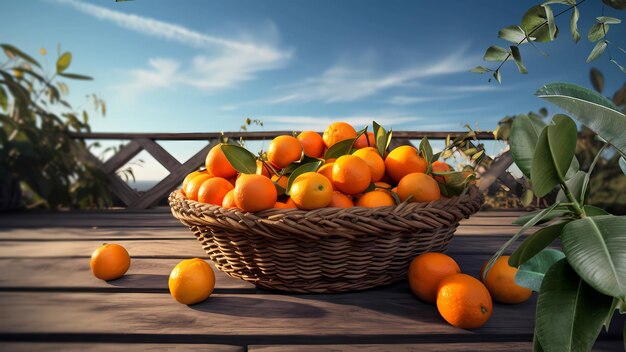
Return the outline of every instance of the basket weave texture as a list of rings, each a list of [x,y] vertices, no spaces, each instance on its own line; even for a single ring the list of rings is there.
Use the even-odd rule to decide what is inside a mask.
[[[342,209],[334,208],[324,208],[311,211],[296,209],[270,209],[253,214],[188,200],[180,191],[171,192],[169,198],[172,214],[192,231],[218,269],[233,277],[242,279],[263,288],[303,293],[308,292],[340,292],[361,290],[389,284],[406,278],[408,266],[413,257],[421,253],[433,251],[443,252],[447,249],[460,220],[478,211],[483,201],[483,196],[473,185],[466,194],[459,196],[427,203],[403,203],[399,205],[374,208],[355,207]]]

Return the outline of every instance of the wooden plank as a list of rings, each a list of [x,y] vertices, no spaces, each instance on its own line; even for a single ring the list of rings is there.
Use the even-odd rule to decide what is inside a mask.
[[[90,239],[81,241],[71,240],[49,241],[42,242],[36,241],[13,241],[9,240],[3,241],[0,247],[0,258],[88,258],[94,250],[103,243],[103,239]],[[132,258],[168,258],[173,259],[198,257],[203,258],[207,257],[201,246],[191,234],[188,239],[153,239],[131,240],[120,239],[114,242],[125,246]],[[482,254],[491,255],[510,237],[506,236],[459,236],[453,239],[447,252],[452,255],[461,254]]]
[[[108,174],[114,172],[124,165],[140,152],[142,149],[141,145],[135,140],[131,140],[114,155],[103,163],[101,169],[104,173]]]
[[[135,140],[136,141],[162,165],[169,171],[172,172],[182,165],[179,161],[175,158],[161,146],[152,140],[145,138],[140,138]]]
[[[230,138],[237,139],[241,137],[247,140],[258,140],[272,138],[279,135],[292,135],[293,131],[267,131],[245,132],[219,132],[197,133],[122,133],[112,132],[72,133],[71,137],[81,139],[113,139],[120,140],[143,138],[158,140],[201,140],[216,139],[223,135]],[[393,131],[393,137],[398,138],[420,139],[424,137],[431,139],[444,139],[449,135],[455,136],[467,134],[467,131]],[[479,139],[485,139],[490,140],[494,138],[493,133],[488,131],[477,131],[476,134]]]
[[[497,157],[490,166],[489,169],[480,175],[479,185],[479,189],[484,192],[488,190],[491,185],[500,177],[505,174],[507,169],[513,164],[513,160],[509,150]],[[510,188],[513,188],[512,185],[509,185]]]
[[[170,173],[167,177],[162,180],[149,191],[143,194],[139,199],[128,205],[129,208],[141,209],[148,208],[152,206],[162,199],[181,183],[184,176],[196,169],[200,166],[204,164],[207,154],[212,147],[218,144],[218,140],[211,140],[208,145],[198,152],[178,168]]]
[[[185,345],[175,344],[146,344],[142,343],[138,344],[102,343],[41,343],[25,342],[19,343],[0,343],[0,351],[29,352],[46,352],[53,351],[76,352],[88,351],[117,352],[152,351],[192,351],[203,352],[207,351],[218,352],[243,352],[244,348],[240,346],[217,345],[211,344],[189,344]]]
[[[110,281],[99,280],[92,275],[87,258],[74,259],[62,258],[51,259],[29,258],[19,258],[17,259],[0,259],[0,266],[14,268],[10,270],[5,270],[0,273],[0,291],[67,291],[76,292],[80,291],[89,292],[148,292],[169,293],[168,280],[171,271],[181,259],[147,259],[135,258],[131,259],[131,267],[125,276],[119,279]],[[213,268],[216,276],[215,292],[226,293],[255,293],[257,288],[253,285],[242,280],[232,278],[216,269],[211,261],[207,260]]]

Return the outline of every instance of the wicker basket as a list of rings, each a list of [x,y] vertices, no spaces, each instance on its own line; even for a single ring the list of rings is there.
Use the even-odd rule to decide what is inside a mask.
[[[483,196],[473,185],[465,195],[426,203],[404,203],[399,205],[376,208],[353,207],[344,209],[326,208],[309,211],[294,209],[271,209],[256,213],[248,213],[187,200],[179,190],[170,193],[169,202],[173,215],[191,229],[217,268],[230,276],[251,282],[263,288],[299,292],[339,292],[360,290],[393,283],[406,277],[408,266],[412,258],[421,253],[431,251],[446,251],[460,220],[478,211],[483,201]]]

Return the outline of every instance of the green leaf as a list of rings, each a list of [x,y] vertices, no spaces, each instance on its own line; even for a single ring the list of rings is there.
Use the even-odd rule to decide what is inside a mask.
[[[508,247],[512,244],[528,229],[536,224],[560,204],[557,202],[549,207],[542,210],[538,213],[531,219],[523,225],[521,229],[506,242],[492,257],[487,264],[483,273],[483,278],[486,278],[489,271],[495,262],[504,252]]]
[[[378,124],[377,122],[373,121],[373,130],[376,142],[376,146],[378,150],[380,155],[384,157],[384,156],[391,141],[392,135],[392,131],[387,132],[384,127]]]
[[[577,23],[579,19],[579,13],[578,8],[574,5],[570,23],[570,29],[572,36],[573,39],[575,43],[579,42],[580,38],[581,37],[579,32],[578,29]]]
[[[82,80],[93,80],[93,78],[88,76],[78,74],[70,73],[64,73],[63,72],[59,73],[59,77],[60,76],[71,79]]]
[[[583,207],[584,213],[585,211],[586,216],[591,217],[606,215],[610,215],[608,212],[603,209],[590,205],[586,205]]]
[[[511,53],[513,57],[518,69],[520,73],[525,74],[529,73],[528,72],[522,61],[521,54],[518,47],[516,46],[510,46]]]
[[[484,73],[492,71],[492,70],[483,66],[478,66],[470,70],[470,72],[483,74]]]
[[[61,73],[67,69],[71,63],[72,56],[70,52],[64,52],[58,59],[56,65],[56,69],[57,73]]]
[[[605,41],[598,41],[592,50],[588,57],[586,61],[588,63],[594,60],[603,54],[607,46],[607,42]]]
[[[451,197],[459,195],[465,190],[467,182],[468,181],[465,177],[462,171],[448,171],[444,172],[431,172],[435,176],[442,176],[436,180],[439,186],[440,191],[443,195],[447,197]]]
[[[553,83],[543,86],[534,94],[558,106],[569,113],[576,119],[598,134],[622,153],[622,155],[626,155],[626,136],[623,132],[626,128],[626,117],[614,103],[605,97],[592,90],[568,83]]]
[[[3,111],[7,111],[8,105],[8,97],[6,92],[3,87],[0,86],[0,109],[1,107]]]
[[[256,157],[250,152],[246,149],[240,146],[236,145],[226,144],[222,144],[221,149],[226,157],[233,168],[239,172],[247,174],[255,174],[257,166],[256,161]]]
[[[565,182],[565,183],[575,199],[582,203],[582,192],[585,178],[587,173],[582,171],[578,171],[574,176]],[[560,189],[557,195],[557,201],[563,202],[567,202],[569,201],[564,192],[563,189]]]
[[[553,40],[556,34],[556,33],[550,31],[550,28],[548,24],[548,19],[546,7],[540,5],[536,5],[529,9],[523,16],[520,27],[530,36],[534,37],[537,42],[548,42]]]
[[[587,37],[589,41],[594,42],[599,40],[603,38],[608,32],[610,27],[606,24],[596,23],[590,29],[588,33]]]
[[[528,42],[526,38],[526,34],[522,28],[517,25],[512,25],[504,28],[499,31],[498,36],[500,38],[506,40],[515,44],[520,44]]]
[[[625,174],[626,176],[626,159],[623,155],[619,160],[619,165],[624,175]]]
[[[297,177],[305,173],[310,172],[316,172],[322,164],[324,162],[320,160],[317,161],[304,164],[299,167],[294,171],[293,171],[289,177],[286,191],[285,192],[288,196],[290,191],[291,186]]]
[[[590,285],[602,293],[626,300],[626,216],[605,215],[601,216],[587,217],[570,222],[564,229],[561,237],[562,247],[568,258],[569,262],[579,275]]]
[[[499,83],[501,83],[501,74],[500,70],[496,70],[495,72],[494,70],[493,76],[495,80]]]
[[[606,16],[599,16],[601,17],[597,17],[596,19],[598,23],[613,24],[617,24],[621,23],[621,20],[617,18]]]
[[[553,117],[553,124],[549,125],[543,129],[539,137],[532,163],[531,172],[531,180],[534,192],[540,197],[542,197],[549,193],[553,188],[563,180],[572,162],[574,155],[578,133],[576,125],[567,115],[558,114]]]
[[[343,140],[332,145],[325,153],[324,158],[325,159],[337,158],[341,156],[351,154],[352,147],[357,138],[352,138],[350,139]]]
[[[541,219],[536,224],[540,224],[548,222],[554,219],[570,213],[566,206],[559,206],[547,214]],[[513,225],[524,225],[534,218],[534,217],[543,210],[538,210],[529,213],[520,217],[513,221]]]
[[[504,61],[508,59],[510,54],[507,50],[501,47],[495,45],[489,47],[484,55],[483,59],[487,61],[497,61],[499,62]]]
[[[515,163],[526,177],[530,177],[532,161],[534,154],[536,144],[541,132],[546,125],[543,121],[534,120],[525,115],[517,115],[513,120],[510,133],[509,140],[511,155]]]
[[[517,267],[525,263],[544,249],[560,236],[563,228],[567,222],[563,222],[552,225],[542,228],[531,235],[514,251],[510,257],[508,262],[510,266]]]
[[[419,147],[419,151],[422,157],[426,160],[427,164],[431,164],[434,160],[433,159],[433,153],[432,148],[429,142],[427,137],[423,137],[423,138],[420,143]]]
[[[17,48],[11,45],[7,44],[0,44],[0,45],[8,56],[11,55],[8,53],[10,53],[21,58],[26,61],[38,67],[41,67],[39,63],[34,59]]]
[[[520,286],[524,287],[540,293],[540,288],[545,275],[552,265],[566,257],[561,251],[554,249],[543,249],[536,254],[519,267],[518,271],[515,276],[515,283]]]
[[[613,301],[611,306],[603,323],[603,327],[604,326],[607,333],[612,319],[618,306],[620,300],[617,298],[613,298]]]
[[[540,6],[544,7],[548,24],[550,39],[553,40],[556,38],[557,34],[557,28],[554,20],[554,16],[552,11],[550,7],[546,5],[542,5]]]
[[[532,202],[534,199],[534,194],[531,189],[525,189],[520,198],[520,201],[524,207],[528,207]]]
[[[562,259],[551,267],[546,274],[539,293],[537,305],[536,320],[536,330],[538,339],[542,347],[547,351],[590,351],[600,332],[604,320],[610,308],[612,299],[598,292],[584,282],[568,264],[566,259]]]

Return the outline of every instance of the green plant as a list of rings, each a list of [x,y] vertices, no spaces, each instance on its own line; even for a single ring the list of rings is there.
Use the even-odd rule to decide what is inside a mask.
[[[578,30],[579,6],[588,0],[548,0],[541,4],[531,7],[523,16],[519,25],[515,24],[501,29],[498,33],[498,37],[510,43],[508,49],[495,45],[489,47],[482,58],[486,61],[501,62],[495,69],[482,66],[477,66],[469,71],[482,74],[490,72],[496,81],[501,82],[501,69],[506,61],[513,60],[521,74],[528,73],[521,56],[520,45],[529,44],[546,56],[548,56],[536,46],[534,42],[552,42],[557,38],[559,31],[555,18],[571,11],[570,30],[574,43],[578,42],[581,36]],[[622,23],[620,19],[604,15],[606,5],[607,6],[620,11],[626,9],[626,0],[603,0],[602,13],[596,19],[596,23],[588,30],[587,39],[591,42],[597,43],[585,61],[590,62],[598,58],[606,51],[610,62],[616,65],[622,72],[626,72],[626,68],[620,65],[611,53],[609,45],[613,46],[625,54],[626,51],[608,39],[607,35],[611,26]],[[555,4],[568,6],[554,15],[551,5]]]
[[[623,161],[626,154],[626,116],[612,101],[593,91],[568,83],[552,83],[544,86],[537,91],[536,95],[558,106],[601,137],[605,143],[595,156],[587,172],[581,171],[575,154],[578,132],[575,122],[568,115],[556,114],[549,124],[530,118],[516,118],[511,126],[509,143],[513,160],[529,179],[532,191],[541,198],[559,187],[555,203],[544,209],[519,218],[516,222],[523,227],[497,251],[486,267],[485,276],[495,261],[529,228],[541,223],[550,222],[524,241],[511,255],[509,264],[520,269],[516,277],[516,283],[539,292],[537,306],[534,351],[586,351],[591,349],[603,325],[607,328],[617,306],[621,312],[626,312],[626,216],[614,216],[600,208],[589,205],[591,175],[604,148],[614,148]],[[562,250],[545,249],[559,237]]]
[[[0,161],[0,183],[1,187],[0,200],[22,193],[22,201],[29,207],[101,207],[110,205],[112,201],[105,175],[99,171],[93,163],[82,158],[90,147],[84,141],[70,137],[72,132],[90,132],[89,115],[86,110],[75,111],[65,99],[69,91],[68,85],[60,79],[81,80],[91,80],[90,77],[67,72],[72,60],[72,53],[58,51],[58,56],[52,70],[12,45],[0,44],[7,59],[0,63]],[[95,95],[89,95],[96,109],[104,115],[106,111],[105,103]],[[16,207],[20,204],[4,202],[3,209]],[[45,63],[47,52],[42,48],[40,53]]]

